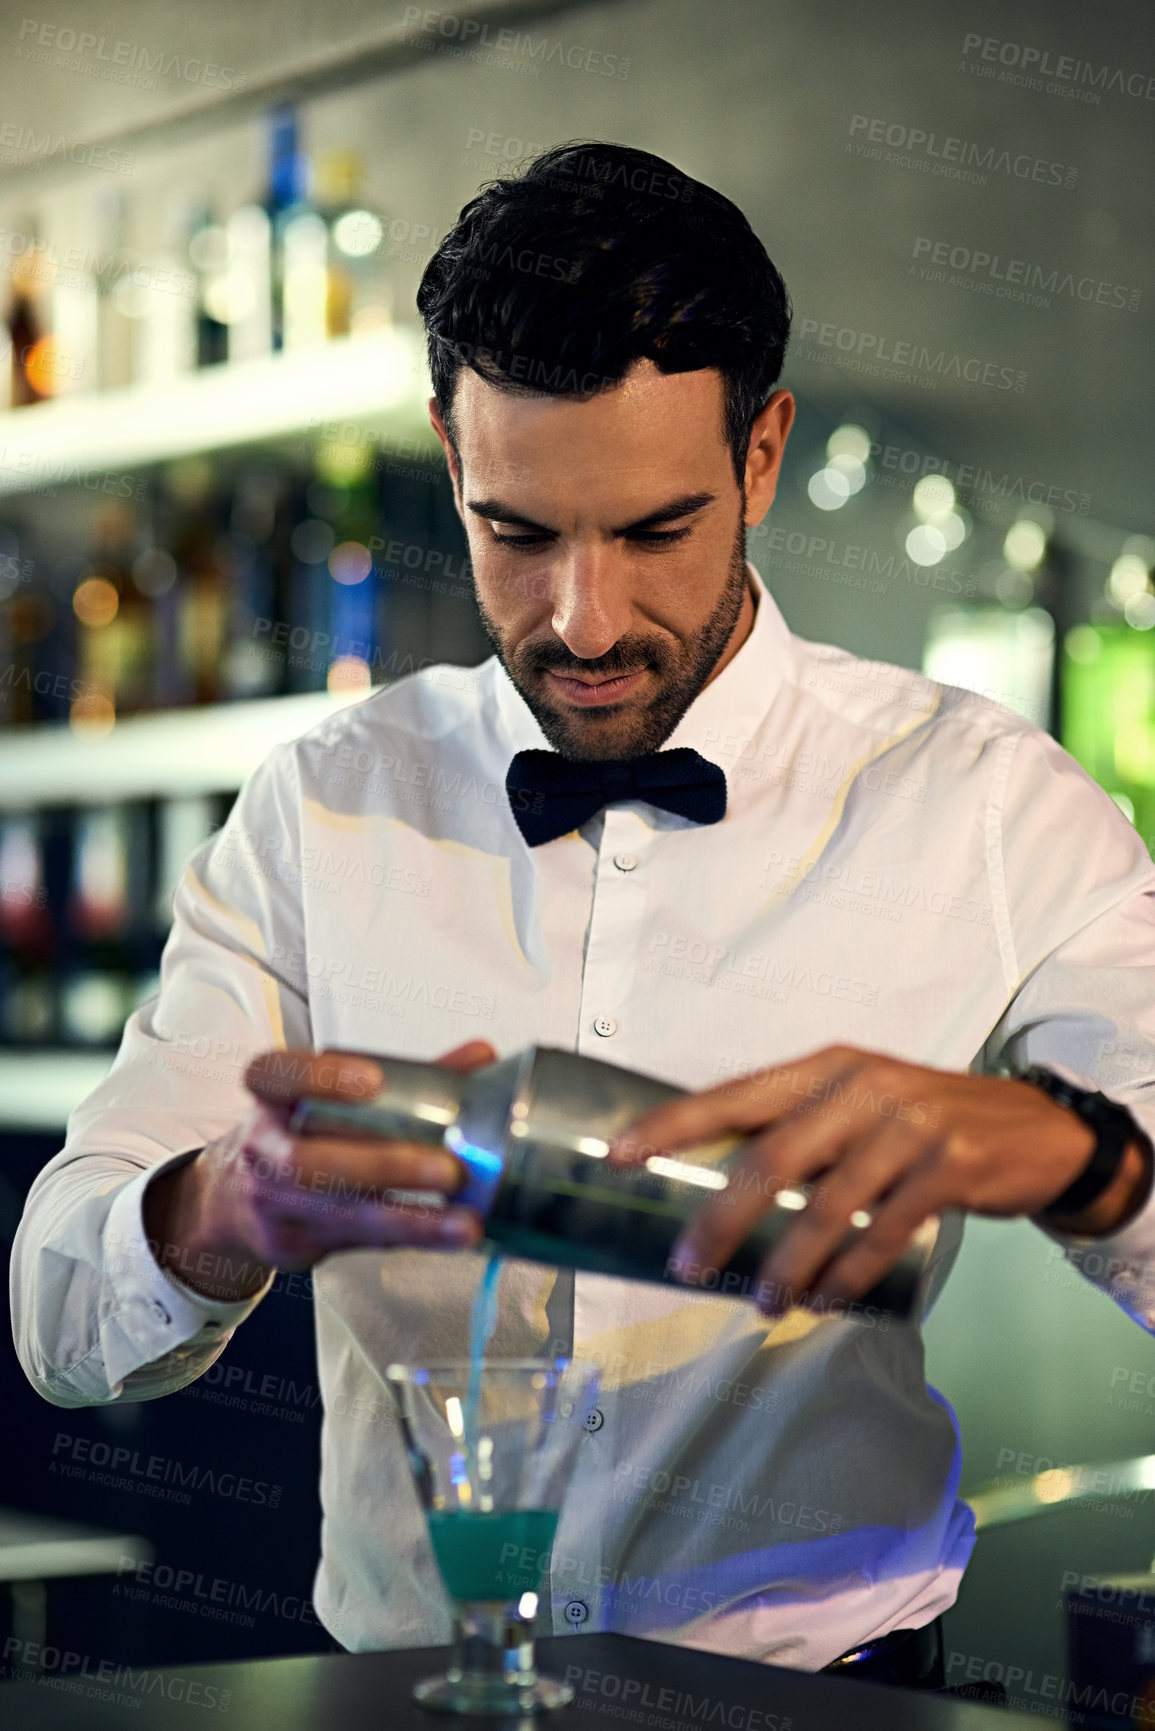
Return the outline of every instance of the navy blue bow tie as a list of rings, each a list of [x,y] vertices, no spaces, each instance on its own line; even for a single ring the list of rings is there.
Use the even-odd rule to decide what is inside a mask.
[[[724,771],[691,748],[679,747],[626,760],[586,760],[566,758],[557,752],[533,749],[519,751],[513,758],[505,780],[512,813],[527,843],[533,847],[571,832],[604,807],[616,801],[638,798],[701,823],[719,822],[726,810],[726,780]]]

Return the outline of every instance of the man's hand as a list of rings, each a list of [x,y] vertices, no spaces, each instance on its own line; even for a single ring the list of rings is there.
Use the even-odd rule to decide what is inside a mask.
[[[762,1265],[760,1277],[769,1293],[801,1294],[823,1303],[860,1297],[894,1266],[923,1222],[949,1208],[1004,1218],[1035,1214],[1063,1193],[1089,1162],[1095,1133],[1075,1115],[1027,1083],[937,1070],[857,1048],[837,1045],[788,1064],[756,1072],[651,1110],[617,1138],[609,1158],[630,1163],[736,1133],[754,1138],[732,1169],[731,1184],[704,1206],[675,1248],[675,1261],[687,1273],[722,1269],[783,1187],[806,1187],[811,1199]],[[1135,1144],[1112,1189],[1068,1229],[1101,1233],[1117,1228],[1146,1184],[1146,1157]],[[839,1257],[837,1247],[861,1214],[871,1217],[854,1246]]]
[[[293,1103],[303,1096],[354,1101],[371,1099],[384,1085],[382,1071],[371,1058],[351,1053],[292,1050],[261,1053],[249,1066],[244,1080],[259,1102],[233,1131],[204,1148],[194,1161],[158,1178],[145,1192],[145,1229],[159,1262],[199,1292],[220,1299],[239,1299],[258,1291],[274,1268],[304,1269],[336,1250],[404,1245],[449,1249],[479,1242],[482,1233],[478,1215],[466,1208],[401,1205],[384,1200],[388,1190],[435,1191],[450,1197],[463,1183],[466,1169],[448,1151],[422,1144],[351,1136],[290,1136],[286,1127]],[[444,1055],[438,1062],[466,1071],[495,1060],[496,1052],[484,1041],[472,1041]]]

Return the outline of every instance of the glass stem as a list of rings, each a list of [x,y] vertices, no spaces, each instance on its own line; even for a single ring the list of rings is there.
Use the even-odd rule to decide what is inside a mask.
[[[483,1688],[487,1685],[502,1684],[519,1687],[532,1686],[536,1680],[534,1644],[535,1618],[522,1617],[515,1605],[488,1601],[456,1601],[454,1605],[454,1629],[453,1652],[449,1670],[450,1679]]]

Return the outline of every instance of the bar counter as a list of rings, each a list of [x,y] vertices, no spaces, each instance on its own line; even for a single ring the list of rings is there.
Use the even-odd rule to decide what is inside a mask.
[[[1011,1731],[1039,1719],[972,1702],[740,1661],[625,1636],[594,1634],[542,1638],[537,1644],[542,1669],[570,1678],[577,1692],[570,1708],[534,1718],[460,1719],[459,1723],[510,1731],[611,1731],[626,1724],[656,1731]],[[334,1654],[145,1670],[104,1666],[102,1684],[94,1660],[79,1677],[75,1658],[69,1678],[0,1684],[0,1727],[30,1731],[178,1731],[233,1725],[240,1731],[434,1731],[454,1724],[453,1718],[425,1711],[409,1698],[414,1682],[443,1668],[447,1649],[423,1648],[360,1654]]]

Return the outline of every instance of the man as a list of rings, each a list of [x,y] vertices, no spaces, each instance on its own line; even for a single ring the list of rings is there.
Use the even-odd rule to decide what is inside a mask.
[[[954,1598],[974,1541],[951,1409],[924,1381],[919,1331],[846,1313],[930,1220],[929,1307],[957,1255],[963,1212],[1036,1217],[1074,1256],[1095,1236],[1100,1281],[1147,1326],[1155,1233],[1149,1143],[1155,1026],[1155,869],[1120,811],[1041,730],[975,696],[792,637],[743,546],[772,503],[794,407],[777,382],[790,326],[786,290],[760,243],[732,203],[646,152],[600,144],[559,147],[472,200],[428,266],[420,290],[435,394],[429,411],[445,450],[494,657],[476,671],[436,666],[336,715],[267,758],[179,884],[159,995],[130,1019],[114,1071],[71,1119],[67,1145],[34,1184],[14,1253],[18,1351],[37,1389],[61,1406],[156,1397],[204,1372],[282,1268],[313,1266],[326,1430],[318,1614],[352,1650],[444,1640],[448,1617],[383,1383],[389,1361],[462,1354],[479,1273],[477,1218],[450,1200],[463,1172],[436,1149],[288,1135],[286,1105],[304,1093],[365,1097],[380,1081],[371,1051],[471,1065],[539,1042],[663,1076],[695,1093],[641,1122],[622,1160],[732,1127],[754,1134],[743,1183],[702,1211],[683,1246],[685,1286],[647,1285],[511,1262],[503,1273],[495,1355],[569,1351],[603,1366],[603,1392],[559,1528],[541,1600],[544,1630],[611,1628],[814,1671],[864,1647],[888,1675],[924,1683],[937,1675],[924,1635]],[[765,1267],[764,1306],[696,1291],[786,1183],[806,1185],[812,1200]],[[725,793],[724,816],[632,775],[681,749]],[[1001,1071],[1043,1064],[1129,1108],[1106,1117]],[[445,1211],[384,1205],[388,1187],[442,1191]],[[207,1036],[221,1057],[199,1073],[189,1050]],[[852,1218],[871,1220],[850,1255],[836,1253]],[[549,771],[571,763],[576,780],[558,795]],[[602,763],[628,766],[597,792]]]

